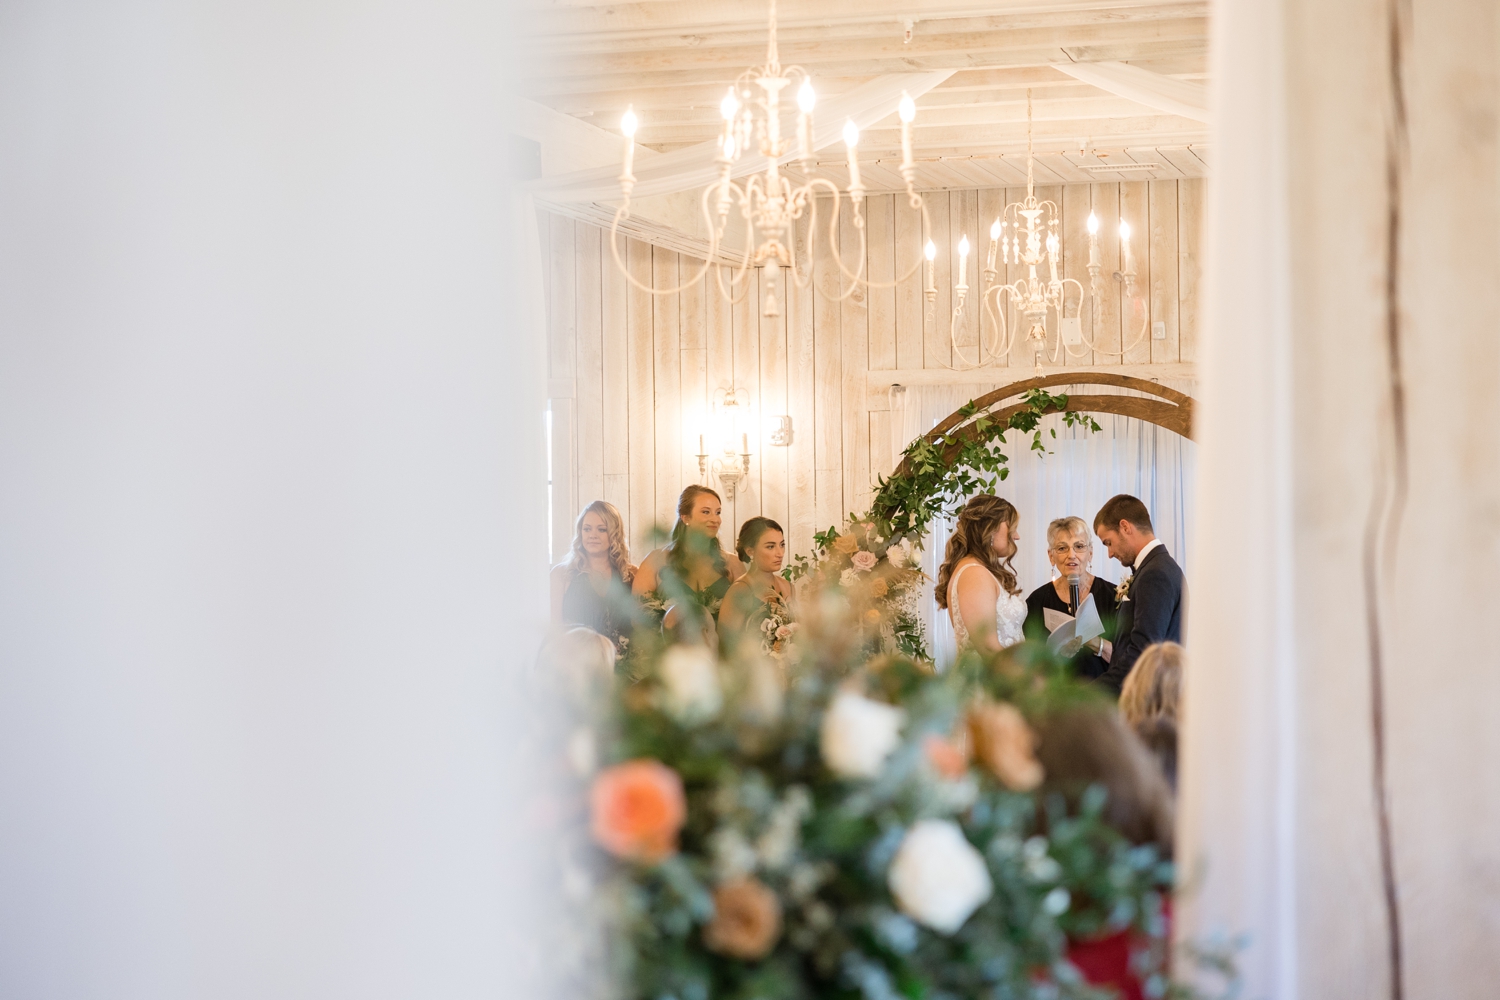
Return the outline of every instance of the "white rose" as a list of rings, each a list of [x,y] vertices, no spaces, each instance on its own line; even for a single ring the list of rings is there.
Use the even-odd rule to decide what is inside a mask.
[[[842,777],[869,778],[878,775],[886,759],[899,743],[899,733],[905,719],[905,711],[847,691],[840,691],[834,698],[823,719],[820,733],[822,756],[831,770]]]
[[[717,667],[713,656],[706,647],[698,646],[674,645],[668,649],[663,657],[660,670],[665,687],[667,711],[681,722],[692,723],[707,720],[717,714],[722,706],[723,698]]]
[[[914,919],[943,934],[954,934],[976,909],[992,896],[993,885],[983,857],[966,839],[958,825],[950,820],[927,819],[916,822],[906,834],[888,872],[888,884],[901,909]]]
[[[853,568],[845,568],[840,575],[840,583],[843,587],[848,588],[853,587],[858,581],[858,576],[856,572]]]

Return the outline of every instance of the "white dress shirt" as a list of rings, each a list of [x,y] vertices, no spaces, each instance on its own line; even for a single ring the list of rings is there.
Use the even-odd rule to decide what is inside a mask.
[[[1133,571],[1138,571],[1143,562],[1148,554],[1156,548],[1162,546],[1163,542],[1159,539],[1154,539],[1145,545],[1138,553],[1132,565]]]

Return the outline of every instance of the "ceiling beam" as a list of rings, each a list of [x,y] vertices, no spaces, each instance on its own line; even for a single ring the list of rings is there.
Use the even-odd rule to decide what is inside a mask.
[[[564,1],[530,4],[519,13],[528,32],[571,35],[609,33],[627,38],[636,33],[733,31],[738,28],[764,27],[767,22],[767,4],[735,0],[661,0],[644,3],[572,3]],[[1070,13],[1079,18],[1116,19],[1159,6],[1195,7],[1206,12],[1208,4],[1164,4],[1159,0],[940,0],[933,0],[922,10],[911,0],[800,0],[777,11],[780,25],[787,28],[846,25],[885,19],[898,27],[905,18],[915,18],[918,32],[924,22],[976,16]]]

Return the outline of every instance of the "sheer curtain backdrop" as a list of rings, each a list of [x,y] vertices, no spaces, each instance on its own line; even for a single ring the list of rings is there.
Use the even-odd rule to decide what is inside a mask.
[[[1047,415],[1041,423],[1046,455],[1030,450],[1030,435],[1010,432],[1004,452],[1009,458],[1010,475],[997,486],[997,494],[1014,503],[1021,515],[1019,550],[1013,562],[1024,594],[1054,578],[1046,554],[1046,525],[1055,518],[1074,514],[1092,525],[1093,516],[1110,496],[1128,492],[1143,500],[1151,512],[1156,534],[1185,569],[1191,556],[1187,546],[1193,520],[1192,487],[1195,464],[1194,444],[1180,435],[1137,419],[1109,414],[1094,414],[1102,429],[1098,434],[1065,426],[1060,415]],[[909,387],[893,399],[892,424],[895,454],[969,401],[997,387],[991,383],[970,385]],[[945,668],[955,655],[955,641],[946,613],[938,609],[930,586],[918,604],[939,668]],[[935,580],[952,522],[939,518],[924,544],[923,570]],[[1107,557],[1096,537],[1091,573],[1117,583],[1125,573],[1120,563]],[[1069,394],[1141,394],[1114,386],[1076,385],[1049,390]],[[1164,380],[1162,385],[1192,395],[1196,384],[1187,380]]]

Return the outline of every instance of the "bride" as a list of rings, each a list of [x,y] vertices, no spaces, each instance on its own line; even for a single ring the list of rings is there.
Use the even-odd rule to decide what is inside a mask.
[[[935,596],[938,606],[948,610],[960,651],[967,646],[983,651],[995,651],[1021,642],[1028,609],[1010,562],[1017,551],[1019,513],[1011,503],[994,495],[982,494],[970,499],[959,515],[938,573]]]

